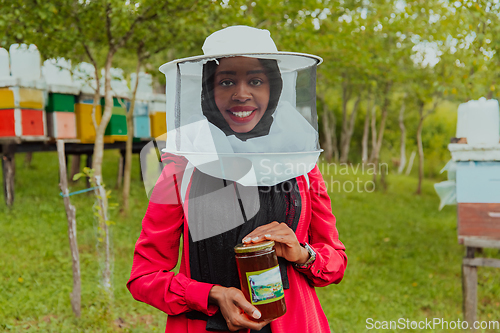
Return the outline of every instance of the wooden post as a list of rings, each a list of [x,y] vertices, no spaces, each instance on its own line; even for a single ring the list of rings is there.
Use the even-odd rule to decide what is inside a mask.
[[[70,180],[71,183],[74,183],[73,179],[74,175],[80,172],[80,162],[81,158],[80,157],[81,155],[77,154],[79,155],[72,155],[71,163]]]
[[[4,194],[5,201],[7,206],[10,207],[13,205],[14,199],[14,190],[15,168],[15,145],[8,143],[3,145],[2,149],[3,153],[2,160],[3,178]]]
[[[92,168],[92,164],[93,156],[92,154],[87,154],[86,157],[86,167],[91,168]],[[87,178],[86,185],[87,189],[88,188],[92,187],[90,186],[90,178]],[[89,194],[91,193],[89,192],[88,192]]]
[[[81,311],[81,280],[80,271],[79,254],[77,240],[76,215],[76,208],[70,203],[68,185],[67,179],[66,162],[64,146],[64,140],[57,140],[57,148],[59,160],[60,184],[59,184],[64,197],[64,202],[68,223],[68,230],[69,242],[72,260],[73,280],[73,290],[70,294],[72,308],[76,317],[80,317]]]
[[[27,152],[25,156],[25,168],[30,168],[31,166],[32,156],[32,152]]]
[[[468,265],[467,260],[468,259],[474,258],[475,252],[475,247],[466,247],[466,256],[462,265],[462,270],[463,302],[463,308],[465,319],[469,324],[469,327],[473,327],[473,323],[476,321],[477,303],[477,266],[472,266]]]

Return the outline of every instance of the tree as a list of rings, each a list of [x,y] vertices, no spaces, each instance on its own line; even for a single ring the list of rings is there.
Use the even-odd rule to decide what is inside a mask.
[[[141,68],[150,58],[167,50],[188,52],[193,49],[194,44],[201,45],[200,36],[203,36],[206,31],[208,15],[214,12],[210,7],[219,6],[218,4],[210,3],[202,5],[187,2],[160,13],[154,18],[136,29],[136,33],[129,40],[125,47],[130,50],[136,50],[136,78],[138,78]],[[132,145],[134,129],[133,124],[133,116],[139,80],[135,80],[135,85],[132,89],[132,93],[129,110],[127,113],[127,136],[124,175],[124,181],[122,193],[123,203],[123,211],[128,211],[129,207],[129,199],[131,178],[132,158]],[[193,22],[187,26],[187,22]],[[151,31],[157,32],[152,35]]]
[[[157,19],[160,13],[165,13],[181,8],[191,7],[197,1],[185,2],[159,2],[151,0],[122,2],[117,0],[77,2],[66,0],[58,0],[47,3],[36,0],[22,0],[20,1],[8,1],[14,19],[20,22],[21,30],[13,30],[19,35],[15,36],[27,43],[34,43],[38,45],[44,58],[63,57],[77,63],[86,57],[94,67],[96,88],[94,98],[94,111],[100,100],[99,69],[104,67],[104,97],[105,105],[100,124],[96,124],[96,134],[92,164],[93,170],[91,174],[92,180],[96,187],[95,192],[97,203],[100,227],[104,232],[103,240],[105,251],[105,256],[103,274],[103,285],[108,294],[112,295],[111,272],[112,255],[109,232],[110,223],[108,215],[108,206],[107,199],[109,194],[105,191],[102,176],[102,164],[104,148],[104,133],[112,114],[113,98],[111,88],[111,69],[114,57],[121,48],[144,26]]]

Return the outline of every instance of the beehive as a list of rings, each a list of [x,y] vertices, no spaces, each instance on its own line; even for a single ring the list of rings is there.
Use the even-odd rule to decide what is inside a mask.
[[[12,89],[6,88],[0,88],[0,109],[12,109],[16,107],[14,95],[14,91]]]
[[[500,161],[494,161],[482,162],[476,161],[471,161],[467,162],[458,162],[457,167],[457,196],[458,208],[457,212],[458,222],[458,233],[459,239],[462,237],[481,237],[489,239],[496,239],[500,240]]]
[[[106,128],[105,135],[105,142],[123,141],[127,141],[127,136],[126,109],[127,101],[123,98],[113,97],[112,115],[108,124]],[[101,101],[104,109],[104,97]]]
[[[47,127],[50,138],[51,137],[59,139],[73,139],[77,138],[76,120],[76,116],[74,112],[47,112]]]
[[[30,140],[36,140],[45,138],[46,134],[46,128],[45,113],[43,109],[44,99],[42,90],[38,89],[15,86],[11,87],[0,88],[0,137],[21,137]]]
[[[151,135],[154,139],[166,133],[166,96],[162,94],[155,94],[152,101],[151,101],[149,109],[150,113],[150,117]]]
[[[0,109],[0,137],[16,137],[16,126],[15,111],[12,107],[12,109]],[[20,137],[20,132],[19,135]]]
[[[112,139],[112,141],[127,141],[127,130],[126,117],[125,115],[113,114],[106,128],[105,135]]]
[[[47,122],[48,136],[59,139],[72,139],[77,138],[76,121],[76,116],[74,112],[75,108],[75,96],[70,94],[54,93],[49,93],[48,98],[48,103],[46,107],[47,117]]]
[[[151,129],[151,137],[156,138],[166,133],[166,113],[164,112],[157,112],[155,113],[150,115]]]
[[[27,88],[19,87],[15,87],[12,89],[18,89],[19,103],[18,102],[20,108],[41,110],[44,109],[44,104],[43,91],[38,89]],[[16,90],[14,90],[15,96],[16,94]]]
[[[93,104],[77,103],[75,107],[76,127],[77,137],[82,143],[92,143],[95,141],[96,133],[92,118],[92,114]],[[101,106],[97,104],[95,115],[97,126],[101,120]]]
[[[150,130],[150,121],[148,107],[148,102],[139,100],[136,100],[133,114],[134,132],[134,138],[144,139],[148,139],[151,137]],[[130,103],[128,103],[127,108],[130,108]]]
[[[21,114],[21,137],[44,137],[46,134],[45,117],[45,113],[43,110],[25,109],[15,109],[15,112],[19,110]]]
[[[48,103],[46,107],[46,112],[74,112],[75,108],[75,97],[74,95],[58,93],[49,93],[48,98]]]

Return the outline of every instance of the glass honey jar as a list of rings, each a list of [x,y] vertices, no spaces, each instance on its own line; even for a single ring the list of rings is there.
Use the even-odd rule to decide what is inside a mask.
[[[284,296],[284,291],[277,256],[274,247],[274,241],[266,241],[261,243],[251,244],[239,244],[234,248],[239,274],[241,289],[247,300],[259,310],[262,315],[258,321],[271,320],[279,317],[286,313],[286,306]]]

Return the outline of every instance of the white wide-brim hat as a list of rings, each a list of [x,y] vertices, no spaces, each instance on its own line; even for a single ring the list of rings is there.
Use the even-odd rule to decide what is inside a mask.
[[[207,37],[202,48],[204,54],[202,55],[178,59],[169,62],[162,65],[159,69],[164,75],[179,63],[188,62],[198,62],[205,63],[211,60],[215,60],[219,58],[239,56],[244,56],[263,59],[273,59],[278,61],[278,66],[282,72],[294,71],[314,65],[318,65],[322,62],[322,58],[315,55],[292,52],[279,52],[268,30],[254,28],[247,26],[232,26],[215,32]]]

